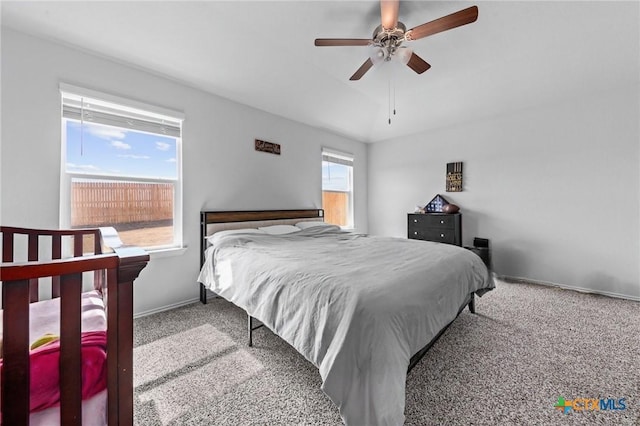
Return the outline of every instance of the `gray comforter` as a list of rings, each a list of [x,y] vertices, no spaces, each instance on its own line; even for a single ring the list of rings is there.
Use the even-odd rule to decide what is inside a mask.
[[[316,227],[283,236],[260,234],[235,234],[214,238],[198,281],[261,321],[318,367],[323,381],[322,389],[338,407],[346,425],[402,425],[404,420],[406,374],[411,356],[424,346],[444,327],[455,318],[460,307],[472,291],[480,295],[494,287],[494,282],[480,258],[473,253],[460,247],[430,242],[346,233],[330,227]]]

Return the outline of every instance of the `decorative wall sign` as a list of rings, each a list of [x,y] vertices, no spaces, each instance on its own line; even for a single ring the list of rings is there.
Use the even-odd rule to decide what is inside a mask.
[[[255,150],[258,151],[270,153],[278,155],[282,154],[281,153],[281,148],[280,144],[277,144],[269,142],[256,139],[255,140]]]
[[[463,162],[456,162],[454,163],[447,163],[446,170],[447,168],[446,179],[446,192],[461,192],[463,183]]]
[[[438,194],[423,208],[426,213],[442,213],[445,205],[449,204],[445,198]]]

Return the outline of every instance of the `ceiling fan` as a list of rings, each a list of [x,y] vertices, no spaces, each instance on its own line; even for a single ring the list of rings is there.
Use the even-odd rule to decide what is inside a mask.
[[[350,80],[358,80],[375,64],[396,58],[404,63],[420,75],[432,66],[403,44],[406,41],[412,41],[477,21],[478,11],[477,6],[473,6],[407,30],[404,24],[398,20],[399,0],[380,0],[381,24],[374,31],[371,39],[351,39],[319,38],[315,39],[315,46],[370,46],[370,56],[350,78]]]

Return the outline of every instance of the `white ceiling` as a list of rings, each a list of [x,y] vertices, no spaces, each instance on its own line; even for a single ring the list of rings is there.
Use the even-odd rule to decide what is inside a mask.
[[[368,143],[506,113],[516,110],[637,82],[640,78],[639,25],[640,15],[638,2],[521,2],[401,1],[399,18],[408,29],[475,4],[480,8],[477,22],[409,43],[414,51],[433,66],[420,76],[407,67],[376,67],[355,83],[348,79],[367,58],[367,47],[314,47],[314,38],[369,38],[380,20],[378,1],[272,1],[54,2],[2,1],[2,24],[20,31],[58,41],[141,67],[209,92],[304,123]],[[387,124],[390,74],[394,82],[397,115]]]

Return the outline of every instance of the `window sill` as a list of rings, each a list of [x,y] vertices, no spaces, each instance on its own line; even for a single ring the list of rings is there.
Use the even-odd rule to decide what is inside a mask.
[[[147,250],[151,258],[162,258],[166,257],[179,256],[185,253],[188,247],[184,246],[185,247],[176,247],[157,249],[153,249]]]

